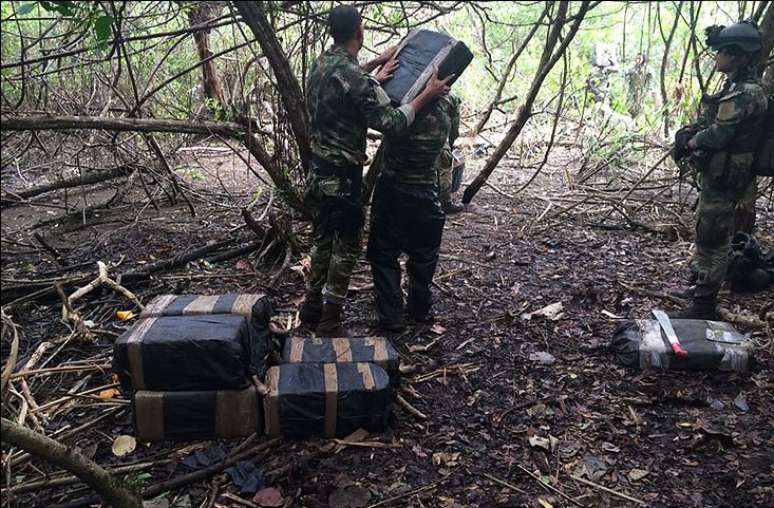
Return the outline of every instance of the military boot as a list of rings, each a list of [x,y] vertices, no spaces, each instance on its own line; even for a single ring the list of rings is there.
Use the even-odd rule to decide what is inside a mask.
[[[322,312],[322,297],[321,293],[307,292],[304,300],[300,307],[299,316],[302,323],[307,326],[312,326],[317,325],[321,318]]]
[[[450,200],[442,204],[443,211],[446,215],[450,215],[458,213],[464,210],[465,206],[463,203],[455,202]]]
[[[671,318],[684,319],[710,320],[714,321],[719,319],[716,310],[716,302],[714,297],[694,297],[690,305],[682,310],[671,314]]]
[[[695,286],[686,287],[677,289],[670,290],[666,293],[672,296],[687,300],[693,299],[695,292]]]
[[[322,307],[322,315],[315,332],[317,336],[328,337],[348,337],[349,333],[347,329],[343,327],[342,320],[343,305],[331,302],[325,302]]]

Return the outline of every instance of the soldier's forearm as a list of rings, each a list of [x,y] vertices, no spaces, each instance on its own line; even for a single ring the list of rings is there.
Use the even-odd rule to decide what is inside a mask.
[[[727,147],[734,137],[736,129],[730,125],[722,125],[714,124],[697,132],[693,139],[697,147],[712,150],[720,150]]]

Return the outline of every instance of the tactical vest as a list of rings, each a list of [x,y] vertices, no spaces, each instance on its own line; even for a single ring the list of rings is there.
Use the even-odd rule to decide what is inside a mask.
[[[727,148],[716,151],[701,151],[704,156],[699,158],[697,168],[702,175],[702,179],[707,183],[712,182],[721,188],[742,189],[753,176],[758,173],[754,156],[758,150],[766,115],[759,115],[745,119],[742,123],[733,139],[728,143]],[[702,103],[707,109],[707,117],[716,118],[721,105],[725,100],[733,100],[735,92],[729,90],[732,84],[728,81],[719,94],[702,97]],[[747,173],[747,177],[741,176]]]

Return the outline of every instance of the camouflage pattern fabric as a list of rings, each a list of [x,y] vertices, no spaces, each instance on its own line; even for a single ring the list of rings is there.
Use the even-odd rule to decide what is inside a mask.
[[[702,100],[704,107],[697,121],[691,127],[697,131],[694,138],[698,148],[694,151],[693,164],[697,171],[700,188],[699,201],[696,213],[696,248],[691,267],[698,277],[695,295],[699,297],[715,297],[726,275],[731,238],[734,231],[735,211],[738,206],[748,206],[754,199],[757,184],[752,167],[754,150],[757,143],[767,105],[766,95],[756,79],[745,73],[726,83],[719,94]]]
[[[362,69],[355,58],[342,48],[334,46],[327,50],[312,64],[307,81],[306,100],[310,123],[311,150],[316,155],[334,164],[347,165],[363,165],[366,159],[367,126],[388,135],[395,135],[406,130],[414,118],[414,109],[409,105],[393,108],[388,97],[376,79]]]
[[[459,123],[459,100],[449,93],[436,99],[419,113],[408,132],[401,135],[387,135],[382,174],[390,179],[403,184],[436,185],[438,181],[436,162],[445,145],[450,145],[450,139],[456,139]]]
[[[449,98],[454,108],[448,141],[444,146],[435,163],[440,200],[442,204],[447,203],[451,201],[451,192],[453,172],[453,163],[452,148],[459,134],[459,130],[460,114],[459,109],[461,101],[458,97],[450,93]]]
[[[306,90],[306,101],[310,122],[311,147],[313,155],[335,166],[352,168],[356,172],[366,159],[366,134],[368,126],[392,136],[406,130],[414,120],[413,108],[407,105],[395,110],[377,81],[360,67],[356,59],[342,48],[333,46],[318,57],[310,69]],[[362,174],[353,174],[349,177],[328,174],[313,160],[307,177],[305,199],[313,214],[313,246],[311,252],[311,265],[307,288],[308,294],[322,294],[323,300],[341,304],[346,297],[351,272],[361,251],[362,228],[364,211],[360,197],[360,185]]]

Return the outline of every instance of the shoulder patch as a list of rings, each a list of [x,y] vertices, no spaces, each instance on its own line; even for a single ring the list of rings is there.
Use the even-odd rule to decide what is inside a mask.
[[[731,120],[737,116],[737,112],[736,101],[727,100],[725,96],[719,104],[718,108],[717,117],[716,117],[718,121],[727,121]]]

